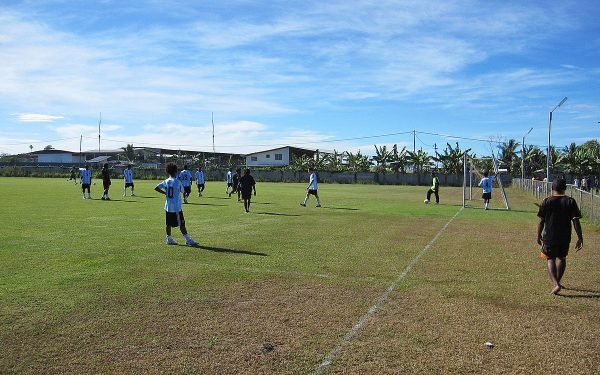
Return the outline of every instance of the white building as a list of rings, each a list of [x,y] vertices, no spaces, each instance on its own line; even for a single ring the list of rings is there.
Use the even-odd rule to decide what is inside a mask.
[[[310,158],[313,159],[316,153],[316,150],[305,149],[288,146],[257,152],[245,155],[246,163],[247,167],[266,167],[271,166],[275,167],[282,166],[289,166],[295,158],[305,155]]]
[[[33,152],[30,154],[37,156],[37,162],[40,163],[77,163],[85,161],[85,156],[81,154],[63,150],[52,149],[48,150],[42,150]]]

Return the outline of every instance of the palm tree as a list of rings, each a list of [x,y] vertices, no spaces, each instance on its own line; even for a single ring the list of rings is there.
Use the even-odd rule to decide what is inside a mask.
[[[372,157],[373,161],[375,161],[376,165],[377,172],[385,172],[386,168],[391,156],[391,152],[387,150],[387,146],[383,146],[379,147],[376,145],[374,145],[376,151],[376,155]]]
[[[324,162],[329,170],[333,172],[336,171],[341,171],[342,169],[342,158],[343,154],[338,152],[334,148],[334,152],[331,154],[326,155],[325,158]]]
[[[29,145],[30,151],[31,153],[33,149],[33,145]]]
[[[350,152],[346,152],[348,164],[348,170],[354,172],[368,172],[372,164],[371,160],[367,155],[363,155],[359,150],[356,154]]]
[[[414,165],[414,171],[417,173],[423,173],[430,169],[432,162],[432,158],[426,151],[420,150],[415,151],[417,152],[408,152],[410,162]]]
[[[577,174],[580,173],[579,168],[578,160],[578,155],[577,155],[579,148],[576,143],[572,143],[568,146],[565,146],[562,151],[563,155],[561,162],[561,164],[565,172],[573,174]]]
[[[406,167],[409,163],[409,157],[407,152],[406,147],[403,147],[401,151],[398,151],[398,148],[396,144],[394,144],[391,154],[390,161],[391,170],[395,173],[406,173]]]
[[[456,142],[456,147],[453,148],[448,142],[442,154],[441,154],[436,151],[436,157],[433,158],[434,161],[439,161],[442,165],[442,170],[444,173],[455,174],[461,174],[463,171],[463,161],[464,153],[470,151],[470,149],[464,150],[464,151],[460,149],[458,142]]]
[[[124,152],[123,151],[123,156],[130,162],[134,160],[135,158],[135,150],[133,146],[133,144],[127,144],[127,146],[125,147],[121,147],[121,148]]]
[[[520,160],[517,153],[517,150],[520,145],[515,139],[511,139],[507,141],[502,143],[498,147],[500,151],[499,160],[501,164],[505,166],[510,174],[520,168]]]

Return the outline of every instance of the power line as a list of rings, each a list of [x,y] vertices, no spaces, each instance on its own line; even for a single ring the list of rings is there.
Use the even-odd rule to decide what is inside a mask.
[[[303,145],[319,143],[331,143],[354,140],[358,140],[378,138],[407,134],[413,133],[411,130],[406,132],[401,132],[366,136],[334,139],[309,142],[283,143],[261,144],[253,144],[223,145],[219,147],[225,148],[248,147],[269,147],[278,146],[299,145]],[[202,145],[190,145],[180,144],[176,145],[170,144],[160,144],[145,142],[135,142],[136,144],[153,146],[168,147],[173,147],[177,148],[182,147],[208,148],[212,146]],[[128,143],[131,141],[104,138],[104,140],[114,142]],[[95,138],[84,136],[84,138],[93,139]]]
[[[40,144],[68,140],[77,139],[80,137],[71,137],[69,138],[65,138],[49,140],[33,141],[17,143],[3,143],[0,145],[7,146],[16,146],[21,145],[36,144]]]

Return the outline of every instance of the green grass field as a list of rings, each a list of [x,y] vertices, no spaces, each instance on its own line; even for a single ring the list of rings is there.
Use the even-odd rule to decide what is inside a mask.
[[[600,261],[598,228],[584,224],[585,249],[569,255],[562,296],[551,296],[544,263],[539,257],[535,237],[537,209],[531,196],[509,189],[512,211],[498,210],[483,211],[480,198],[471,203],[478,207],[461,210],[462,188],[442,188],[440,206],[423,205],[425,187],[320,184],[319,192],[324,207],[316,209],[313,196],[306,208],[300,206],[306,184],[259,183],[251,214],[245,214],[241,203],[225,195],[225,183],[208,182],[204,198],[193,197],[184,210],[189,232],[201,247],[166,246],[164,231],[164,197],[152,191],[157,181],[136,181],[136,197],[121,197],[121,180],[113,181],[112,202],[99,201],[101,186],[92,186],[93,200],[82,200],[79,187],[60,179],[0,178],[3,206],[0,230],[0,373],[88,374],[92,373],[181,374],[312,374],[373,305],[379,307],[341,348],[323,373],[368,374],[393,373],[546,373],[591,374],[600,372]],[[421,255],[404,278],[399,275]],[[388,287],[396,282],[394,290],[382,301]],[[498,196],[494,196],[493,207],[502,206]],[[173,238],[185,243],[177,229]],[[487,340],[496,344],[492,350],[485,347]]]

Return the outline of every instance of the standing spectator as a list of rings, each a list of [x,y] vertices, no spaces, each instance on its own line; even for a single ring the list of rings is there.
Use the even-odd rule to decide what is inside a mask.
[[[576,251],[582,250],[583,244],[583,239],[581,226],[579,221],[581,214],[575,199],[565,195],[566,185],[566,180],[558,178],[552,184],[552,195],[544,199],[540,205],[538,213],[539,221],[537,231],[537,243],[542,246],[540,255],[547,260],[547,268],[549,277],[553,285],[552,294],[558,294],[562,287],[560,282],[566,268],[566,257],[568,253],[571,240],[572,228],[571,223],[573,223],[578,239],[575,246]]]
[[[581,188],[582,190],[587,191],[587,186],[588,188],[587,181],[588,181],[586,177],[584,176],[581,180]]]

